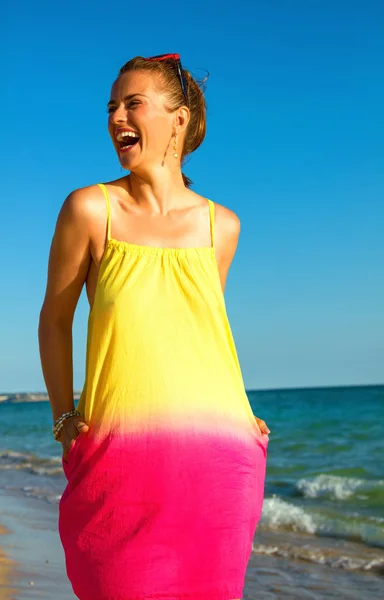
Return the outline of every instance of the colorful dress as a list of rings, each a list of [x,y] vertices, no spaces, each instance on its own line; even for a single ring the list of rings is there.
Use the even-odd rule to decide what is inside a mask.
[[[137,245],[111,238],[110,200],[105,186],[98,183],[106,198],[107,240],[98,276],[93,307],[89,312],[85,381],[78,407],[89,426],[89,432],[77,437],[63,466],[68,481],[59,505],[59,531],[65,554],[67,575],[79,600],[128,600],[149,599],[228,600],[241,598],[255,530],[261,515],[265,482],[268,435],[261,433],[249,403],[226,310],[215,253],[214,203],[208,199],[211,237],[211,247],[168,248]]]

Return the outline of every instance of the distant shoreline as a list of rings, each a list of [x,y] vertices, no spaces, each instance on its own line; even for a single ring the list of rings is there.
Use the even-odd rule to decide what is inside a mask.
[[[280,392],[291,392],[309,390],[320,390],[325,389],[329,390],[334,389],[357,388],[361,388],[384,387],[384,383],[373,383],[369,384],[348,384],[332,385],[312,386],[272,388],[246,389],[246,393],[266,393],[279,391]],[[49,398],[47,392],[30,392],[8,393],[4,392],[0,394],[0,404],[13,404],[24,403],[45,402],[49,402]],[[82,391],[78,391],[73,394],[74,400],[79,400]]]
[[[47,393],[34,393],[22,392],[24,393],[0,394],[0,404],[9,404],[28,403],[49,402],[49,398]],[[73,395],[74,400],[79,400],[81,392],[75,392]]]

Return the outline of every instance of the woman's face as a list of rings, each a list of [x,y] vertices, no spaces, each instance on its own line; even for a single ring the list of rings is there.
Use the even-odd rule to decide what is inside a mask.
[[[175,113],[166,112],[165,105],[166,99],[156,86],[156,77],[146,71],[130,71],[120,76],[113,84],[108,105],[108,130],[122,166],[126,169],[132,171],[157,167],[173,155],[172,135],[175,127]]]

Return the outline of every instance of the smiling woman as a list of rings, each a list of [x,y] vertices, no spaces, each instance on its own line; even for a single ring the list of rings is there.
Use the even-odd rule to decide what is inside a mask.
[[[121,165],[130,172],[124,178],[74,191],[65,201],[59,215],[50,255],[47,291],[40,317],[39,338],[43,371],[53,411],[55,438],[63,445],[63,466],[68,482],[60,501],[59,531],[65,553],[67,573],[79,600],[134,600],[141,599],[236,600],[241,598],[253,538],[262,510],[269,429],[253,415],[246,393],[224,299],[226,276],[237,246],[240,226],[236,213],[190,190],[191,181],[180,172],[183,159],[200,145],[205,135],[205,102],[202,90],[175,55],[150,59],[138,57],[125,64],[112,86],[108,122],[109,133]],[[76,411],[73,406],[71,336],[74,312],[85,282],[90,303],[85,382]]]
[[[177,126],[172,132],[174,139],[174,157],[178,158],[178,150],[181,146],[181,163],[183,164],[185,157],[197,149],[203,141],[206,133],[206,105],[203,90],[205,80],[199,83],[194,79],[188,71],[182,69],[183,77],[177,76],[179,72],[176,65],[181,64],[178,55],[164,55],[164,60],[157,56],[152,60],[139,57],[130,60],[120,69],[119,76],[112,88],[110,101],[108,105],[108,113],[115,115],[111,122],[116,121],[116,111],[125,106],[132,113],[139,114],[139,119],[143,116],[146,120],[146,115],[151,108],[151,97],[142,93],[145,83],[139,84],[140,89],[121,96],[121,89],[127,85],[127,79],[124,74],[139,73],[146,76],[147,81],[151,81],[158,91],[162,92],[165,102],[162,107],[170,115],[174,115],[175,111],[186,105],[189,109],[187,114],[180,112],[179,117],[182,121],[187,119],[185,129],[180,131],[182,139],[177,145]],[[138,131],[127,128],[118,130],[114,134],[126,131],[139,135]],[[192,183],[190,179],[183,175],[184,184],[189,187]],[[132,163],[126,163],[126,168],[131,169]],[[126,148],[121,148],[123,155]],[[170,130],[168,126],[167,131],[168,136]]]

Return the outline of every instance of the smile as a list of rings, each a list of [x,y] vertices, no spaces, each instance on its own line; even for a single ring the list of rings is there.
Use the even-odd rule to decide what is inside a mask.
[[[134,147],[140,140],[140,136],[136,133],[132,131],[121,131],[116,135],[116,139],[120,147],[120,152],[124,153],[128,151]]]

